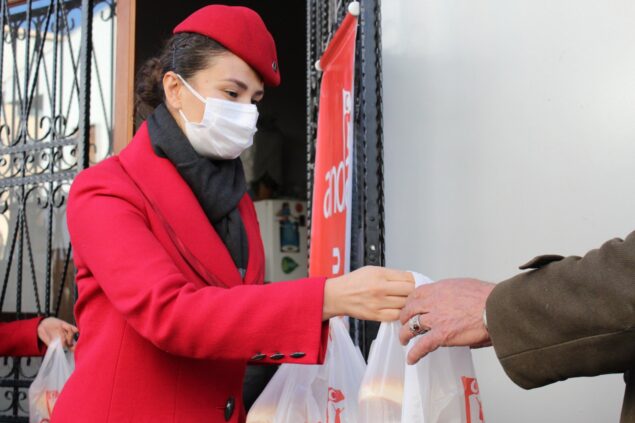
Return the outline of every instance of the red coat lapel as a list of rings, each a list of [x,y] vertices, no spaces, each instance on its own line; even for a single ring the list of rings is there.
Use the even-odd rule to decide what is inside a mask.
[[[157,156],[152,149],[147,127],[145,122],[139,129],[129,146],[120,153],[119,158],[123,167],[137,185],[163,223],[183,257],[198,274],[210,285],[231,287],[245,283],[262,283],[264,272],[264,253],[255,211],[251,202],[247,195],[240,201],[239,210],[243,219],[249,242],[249,263],[244,283],[227,249],[209,221],[192,191],[169,160]]]

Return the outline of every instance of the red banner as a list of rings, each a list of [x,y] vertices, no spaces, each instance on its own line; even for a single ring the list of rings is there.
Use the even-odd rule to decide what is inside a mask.
[[[309,275],[314,276],[337,276],[350,271],[350,252],[353,152],[354,65],[357,18],[349,13],[335,34],[319,62],[320,67],[323,71],[320,94],[311,224],[311,244],[309,262]]]

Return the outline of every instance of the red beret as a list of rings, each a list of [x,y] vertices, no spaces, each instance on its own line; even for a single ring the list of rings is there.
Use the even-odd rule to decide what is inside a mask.
[[[263,79],[266,85],[275,86],[280,85],[280,75],[275,44],[272,36],[269,32],[260,16],[254,11],[248,8],[239,6],[209,5],[194,12],[174,28],[173,33],[189,32],[204,35],[216,41],[250,65]]]

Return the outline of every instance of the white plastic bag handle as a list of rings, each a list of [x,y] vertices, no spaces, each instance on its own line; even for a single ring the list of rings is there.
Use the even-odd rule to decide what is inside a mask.
[[[51,414],[55,403],[64,385],[72,373],[74,366],[72,353],[67,357],[62,345],[61,339],[58,337],[52,341],[49,345],[37,375],[29,388],[28,394],[29,398],[29,419],[30,423],[39,423],[47,421]]]

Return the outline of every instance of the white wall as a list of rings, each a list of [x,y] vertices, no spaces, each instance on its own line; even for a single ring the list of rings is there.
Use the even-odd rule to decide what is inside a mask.
[[[540,253],[582,254],[614,236],[625,237],[635,226],[635,3],[629,0],[480,0],[383,0],[382,7],[384,94],[387,260],[389,266],[418,270],[435,279],[454,276],[471,276],[498,282],[516,273],[517,266]],[[488,423],[618,422],[623,385],[619,375],[571,380],[533,391],[522,391],[506,377],[491,348],[473,353]]]

